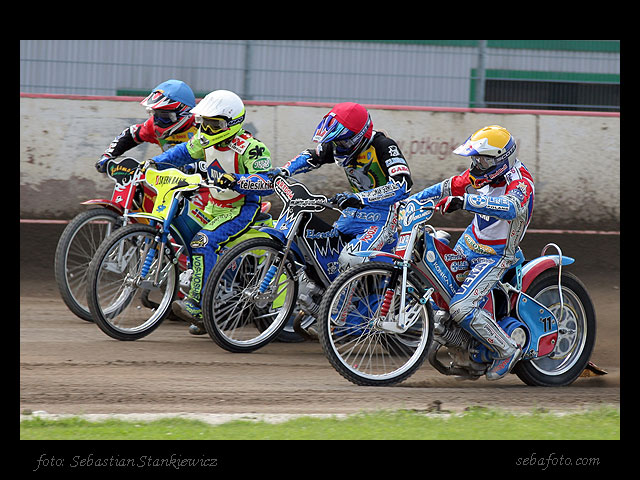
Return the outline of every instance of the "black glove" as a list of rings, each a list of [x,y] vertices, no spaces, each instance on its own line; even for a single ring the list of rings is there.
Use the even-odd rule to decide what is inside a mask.
[[[215,186],[222,189],[230,189],[234,188],[237,183],[237,181],[234,175],[229,173],[225,173],[215,180],[214,185]]]
[[[349,207],[354,208],[360,209],[364,207],[364,205],[359,197],[355,194],[348,192],[344,192],[335,195],[329,199],[329,202],[338,205],[339,208],[344,209]]]
[[[440,209],[441,214],[450,213],[457,210],[462,209],[464,202],[464,198],[460,196],[447,196],[440,201],[436,206],[436,209]]]
[[[283,168],[278,167],[268,171],[267,174],[268,178],[272,180],[278,175],[285,177],[290,177],[290,175],[289,171]]]
[[[106,170],[107,162],[113,158],[107,155],[102,155],[98,162],[96,162],[94,166],[99,173],[106,173]]]

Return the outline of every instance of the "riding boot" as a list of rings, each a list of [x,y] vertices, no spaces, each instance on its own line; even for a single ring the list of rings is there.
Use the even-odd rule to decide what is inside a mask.
[[[202,335],[207,333],[202,320],[202,313],[200,304],[204,273],[204,256],[194,254],[191,259],[192,263],[193,272],[189,294],[184,300],[177,300],[173,302],[172,309],[175,314],[184,320],[190,323],[189,332],[194,335]]]
[[[486,311],[475,307],[459,324],[463,328],[486,347],[491,353],[491,357],[494,359],[492,364],[487,371],[487,379],[494,380],[501,378],[507,374],[515,364],[521,355],[522,351],[519,345],[514,342],[490,316]]]

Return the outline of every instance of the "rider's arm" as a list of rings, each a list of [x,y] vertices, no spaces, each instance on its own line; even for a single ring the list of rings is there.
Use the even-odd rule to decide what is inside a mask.
[[[235,191],[245,195],[255,194],[261,196],[273,195],[272,182],[267,173],[272,167],[270,151],[262,142],[252,137],[247,137],[248,142],[239,157],[238,166],[241,173],[231,173],[236,180],[236,184],[231,188]]]
[[[354,194],[361,199],[363,205],[375,207],[376,206],[385,207],[393,204],[407,197],[410,190],[409,183],[406,178],[397,178],[399,179],[390,178],[387,184],[365,191]]]
[[[431,199],[436,203],[447,196],[463,196],[471,185],[469,179],[469,170],[467,170],[460,175],[453,176],[429,187],[411,196],[410,198],[420,201]]]
[[[132,148],[138,145],[140,142],[136,142],[132,133],[132,129],[137,125],[132,125],[134,126],[129,127],[124,130],[117,136],[114,139],[106,150],[104,151],[103,156],[106,156],[110,158],[115,158],[121,155]]]
[[[153,157],[152,160],[157,163],[157,168],[160,170],[173,167],[179,167],[196,162],[204,158],[205,156],[204,150],[200,144],[199,140],[194,136],[187,142],[179,144],[157,156]]]
[[[308,149],[303,151],[280,168],[287,171],[289,175],[305,173],[317,168],[324,164],[333,163],[333,152],[331,148],[327,149],[321,144],[314,149]]]
[[[505,191],[504,195],[494,197],[485,195],[464,193],[464,202],[462,208],[473,213],[495,217],[506,220],[512,220],[518,217],[526,216],[532,205],[533,199],[533,186],[528,179],[521,179],[510,182]]]

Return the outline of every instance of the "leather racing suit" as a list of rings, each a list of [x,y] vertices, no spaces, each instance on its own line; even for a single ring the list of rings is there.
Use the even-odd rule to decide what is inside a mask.
[[[333,225],[344,234],[356,236],[344,248],[339,257],[339,262],[342,268],[364,262],[366,258],[352,255],[356,252],[370,250],[391,252],[397,241],[397,223],[395,203],[408,197],[413,183],[408,165],[396,142],[381,132],[374,132],[371,140],[344,169],[352,189],[363,205],[362,209],[354,208],[343,209],[343,215]],[[333,150],[321,144],[314,150],[306,150],[281,167],[291,175],[307,172],[329,163],[334,163]]]
[[[210,180],[214,180],[224,173],[236,174],[236,178],[249,180],[238,184],[248,184],[256,188],[244,190],[237,188],[220,191],[211,188],[209,202],[204,211],[214,218],[199,231],[191,241],[193,273],[189,297],[199,304],[201,292],[222,248],[228,242],[243,234],[250,226],[260,212],[262,191],[270,187],[270,183],[263,183],[257,173],[271,170],[270,152],[264,144],[242,128],[231,140],[205,149],[197,136],[153,158],[158,164],[158,169],[170,168],[168,164],[178,167],[200,161],[199,171],[206,171]]]
[[[435,203],[448,196],[464,196],[463,209],[475,213],[474,219],[461,236],[454,248],[468,264],[470,270],[464,282],[451,299],[449,310],[452,318],[489,349],[496,358],[505,358],[516,345],[480,306],[486,296],[509,268],[518,261],[519,247],[532,216],[534,197],[534,183],[531,175],[521,161],[517,160],[499,183],[487,185],[477,190],[472,187],[469,178],[469,170],[427,188],[410,198],[421,200],[433,199]]]

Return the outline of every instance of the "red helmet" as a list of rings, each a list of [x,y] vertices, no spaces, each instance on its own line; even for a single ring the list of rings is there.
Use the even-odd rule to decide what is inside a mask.
[[[334,149],[334,158],[337,164],[346,167],[350,161],[372,137],[373,129],[371,118],[366,108],[356,103],[345,102],[336,105],[328,114],[323,117],[314,134],[313,141],[323,144],[331,144]]]

